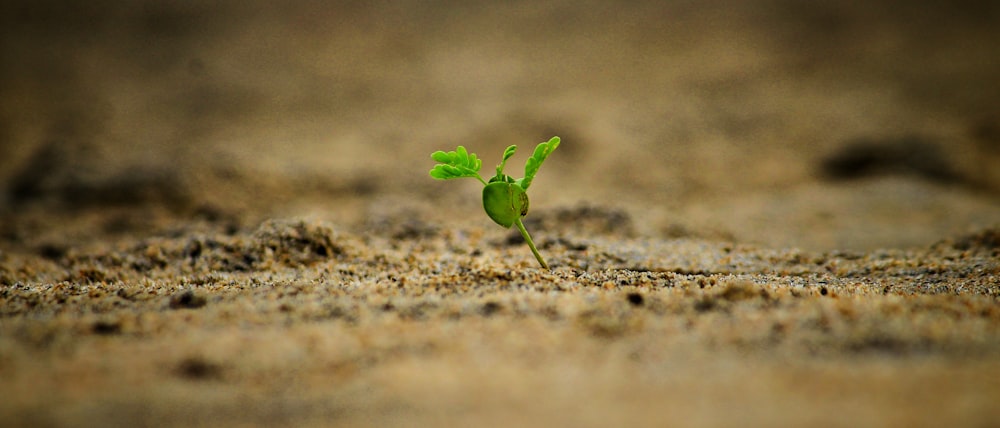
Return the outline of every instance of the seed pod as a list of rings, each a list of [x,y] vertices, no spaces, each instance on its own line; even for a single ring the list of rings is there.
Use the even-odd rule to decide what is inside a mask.
[[[518,184],[500,181],[489,184],[483,188],[483,203],[484,209],[492,220],[498,224],[506,228],[510,228],[515,221],[527,214],[529,206],[529,200],[525,191]]]

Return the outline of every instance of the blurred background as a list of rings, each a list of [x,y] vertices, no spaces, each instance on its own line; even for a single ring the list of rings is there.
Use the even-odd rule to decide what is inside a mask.
[[[509,143],[522,147],[507,168],[515,177],[533,145],[559,134],[564,142],[544,166],[531,190],[533,213],[593,206],[631,216],[636,236],[713,239],[820,250],[918,246],[1000,222],[1000,5],[991,0],[857,2],[772,0],[646,1],[294,1],[6,0],[0,7],[0,235],[6,243],[29,242],[42,235],[146,233],[163,219],[224,219],[239,226],[270,216],[315,216],[363,233],[374,221],[441,223],[490,228],[479,207],[479,186],[430,180],[431,152],[463,145],[483,157],[486,176]]]

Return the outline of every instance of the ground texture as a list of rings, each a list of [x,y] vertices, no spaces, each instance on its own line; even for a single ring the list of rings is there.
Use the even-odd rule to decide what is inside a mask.
[[[400,2],[390,5],[307,2],[225,2],[164,5],[160,2],[8,3],[0,7],[0,185],[0,421],[10,426],[994,426],[1000,418],[1000,127],[1000,12],[994,2],[876,2],[861,6],[787,1],[555,2]],[[495,226],[483,213],[475,180],[433,181],[429,153],[462,144],[481,156],[487,177],[507,144],[522,147],[507,168],[516,177],[531,147],[555,134],[564,140],[533,182],[526,225],[552,269],[540,269],[518,233]]]

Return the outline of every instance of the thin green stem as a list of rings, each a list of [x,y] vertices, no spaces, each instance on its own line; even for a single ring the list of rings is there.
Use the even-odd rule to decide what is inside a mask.
[[[550,269],[547,264],[541,256],[531,238],[529,234],[525,228],[520,218],[515,219],[515,224],[524,238],[536,259],[544,269]]]
[[[478,173],[475,176],[476,179],[481,182],[484,186],[488,184]]]

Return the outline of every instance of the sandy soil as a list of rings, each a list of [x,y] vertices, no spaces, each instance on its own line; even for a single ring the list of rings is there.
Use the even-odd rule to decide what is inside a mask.
[[[273,2],[5,2],[0,8],[0,415],[3,426],[777,426],[995,426],[1000,418],[1000,126],[1000,11],[994,2],[875,2],[861,6],[787,1],[553,2],[399,2],[388,4]],[[430,153],[462,144],[480,155],[488,172],[509,143],[522,147],[507,168],[517,176],[530,148],[555,134],[564,140],[534,181],[526,224],[553,269],[541,270],[517,233],[494,226],[481,210],[478,183],[432,181]]]

